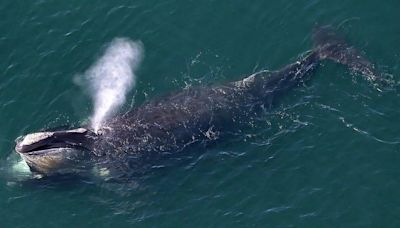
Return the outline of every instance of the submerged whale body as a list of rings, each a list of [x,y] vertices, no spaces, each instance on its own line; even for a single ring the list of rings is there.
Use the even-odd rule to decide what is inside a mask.
[[[135,169],[139,170],[154,158],[178,152],[197,142],[207,142],[215,140],[228,129],[238,127],[240,122],[244,122],[250,117],[256,115],[263,109],[271,107],[290,89],[309,79],[322,60],[332,60],[338,63],[345,65],[350,69],[363,75],[371,81],[377,82],[381,80],[374,72],[374,67],[369,61],[362,57],[356,49],[346,43],[343,38],[339,37],[330,26],[315,28],[312,36],[314,43],[313,48],[295,62],[275,71],[264,71],[253,74],[241,80],[211,87],[195,87],[146,103],[105,123],[97,133],[85,128],[55,131],[39,132],[19,137],[16,141],[16,150],[29,166],[32,172],[47,176],[75,172],[85,172],[95,167],[123,175],[128,170]]]

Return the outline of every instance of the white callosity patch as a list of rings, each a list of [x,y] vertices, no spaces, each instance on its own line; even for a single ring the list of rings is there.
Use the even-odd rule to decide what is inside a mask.
[[[65,131],[65,132],[74,133],[83,133],[87,132],[87,129],[83,128],[76,128],[78,129],[74,129]]]
[[[32,144],[40,141],[50,137],[54,135],[54,133],[52,132],[36,132],[38,133],[34,133],[26,135],[23,140],[20,144],[21,146],[26,145],[30,145]]]
[[[35,132],[37,133],[32,133],[25,136],[20,144],[22,146],[26,145],[30,145],[36,143],[45,139],[53,136],[56,132]],[[75,133],[83,133],[87,131],[87,129],[83,128],[76,128],[78,129],[68,130],[64,132]]]
[[[85,79],[87,80],[89,89],[94,102],[94,112],[91,118],[91,124],[94,130],[97,131],[103,122],[119,108],[125,101],[126,94],[131,90],[135,83],[135,75],[134,73],[137,69],[142,58],[143,52],[143,48],[141,42],[134,42],[126,38],[117,38],[113,40],[105,51],[104,55],[91,67],[85,72]]]

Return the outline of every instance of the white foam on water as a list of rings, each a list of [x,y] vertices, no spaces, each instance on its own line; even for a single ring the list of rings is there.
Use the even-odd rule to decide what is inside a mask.
[[[32,174],[29,167],[23,159],[16,155],[13,154],[9,156],[5,162],[1,164],[1,168],[0,169],[2,171],[1,176],[1,178],[4,178],[9,186],[13,185],[20,181],[32,178]]]
[[[92,128],[96,131],[101,127],[102,123],[119,109],[119,108],[125,101],[127,93],[134,87],[136,78],[135,73],[143,57],[143,46],[141,42],[135,42],[126,38],[115,38],[106,49],[104,53],[84,74],[84,79],[87,83],[87,86],[94,103],[93,113],[90,119]]]
[[[19,174],[29,174],[31,173],[29,167],[23,159],[22,159],[18,161],[12,165],[12,171]]]

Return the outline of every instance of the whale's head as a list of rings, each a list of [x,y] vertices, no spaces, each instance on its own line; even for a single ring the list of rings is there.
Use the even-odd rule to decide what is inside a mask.
[[[84,128],[78,128],[78,129],[54,131],[37,132],[18,137],[16,140],[16,145],[15,150],[25,161],[33,173],[35,173],[47,176],[58,174],[64,174],[80,172],[80,171],[87,170],[91,155],[91,148],[96,139],[97,135],[93,132]]]

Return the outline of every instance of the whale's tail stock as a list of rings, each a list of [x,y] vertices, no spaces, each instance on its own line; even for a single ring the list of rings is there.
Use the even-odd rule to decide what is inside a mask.
[[[362,75],[368,80],[373,83],[385,86],[388,82],[387,80],[381,77],[375,68],[375,66],[368,60],[354,47],[348,44],[345,39],[336,33],[335,29],[331,26],[327,25],[328,26],[318,26],[313,29],[312,38],[314,45],[314,51],[317,52],[320,60],[328,59],[346,66],[353,72],[358,73]]]
[[[354,47],[348,44],[346,40],[336,32],[336,29],[329,25],[324,26],[316,26],[312,32],[313,48],[300,56],[295,63],[287,65],[280,69],[270,76],[263,71],[259,73],[261,80],[264,82],[256,82],[257,85],[262,84],[261,89],[268,92],[261,92],[264,96],[268,97],[271,91],[281,93],[305,81],[309,80],[311,75],[317,68],[322,60],[330,60],[343,65],[349,68],[353,72],[361,75],[370,82],[376,89],[380,91],[385,88],[390,88],[393,84],[391,80],[382,76],[376,69],[374,65],[366,58]],[[262,75],[268,75],[265,77]]]

